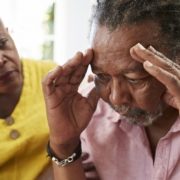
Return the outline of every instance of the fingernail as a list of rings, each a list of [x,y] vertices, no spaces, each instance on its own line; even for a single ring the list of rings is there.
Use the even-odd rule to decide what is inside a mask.
[[[154,47],[150,45],[147,49],[153,52],[157,52],[156,51]]]
[[[93,49],[89,48],[85,50],[84,51],[84,55],[88,54],[88,53]]]
[[[151,62],[147,61],[146,62],[145,60],[144,65],[149,68],[153,67],[153,64]]]
[[[137,48],[141,50],[145,50],[144,46],[143,46],[139,43],[138,43],[134,46]]]

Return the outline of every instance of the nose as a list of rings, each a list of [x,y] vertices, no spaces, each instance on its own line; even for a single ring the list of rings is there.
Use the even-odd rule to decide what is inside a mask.
[[[0,67],[1,67],[7,62],[7,58],[1,55],[0,56]]]
[[[123,82],[123,80],[116,79],[112,79],[110,90],[111,91],[109,97],[109,99],[112,105],[116,105],[120,106],[121,105],[130,104],[131,97],[127,84],[126,86],[126,82]]]

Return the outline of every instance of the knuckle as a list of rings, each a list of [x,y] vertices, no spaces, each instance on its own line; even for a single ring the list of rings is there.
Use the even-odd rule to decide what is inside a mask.
[[[149,59],[154,59],[155,58],[155,54],[152,53],[152,52],[145,50],[146,52],[147,61]]]
[[[75,54],[78,56],[83,56],[83,53],[79,51]]]
[[[180,81],[175,75],[171,75],[169,78],[169,81],[170,83],[176,85],[177,87],[180,82],[178,81]]]
[[[44,85],[46,85],[50,76],[51,72],[47,72],[49,73],[47,74],[42,78],[41,83]]]

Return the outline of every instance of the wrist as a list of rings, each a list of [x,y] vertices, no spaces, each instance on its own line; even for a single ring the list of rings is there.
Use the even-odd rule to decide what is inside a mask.
[[[73,153],[77,146],[79,145],[80,139],[77,139],[69,141],[63,144],[61,144],[57,142],[55,142],[50,138],[49,144],[51,148],[56,155],[61,158],[65,158]]]
[[[57,154],[51,147],[50,142],[48,142],[47,147],[47,151],[48,155],[52,160],[54,162],[59,166],[63,166],[62,167],[67,165],[75,161],[80,158],[82,153],[81,146],[81,142],[79,141],[78,145],[76,147],[70,155],[66,155],[66,156],[65,158],[63,153],[63,156],[58,154],[61,154],[59,153]]]

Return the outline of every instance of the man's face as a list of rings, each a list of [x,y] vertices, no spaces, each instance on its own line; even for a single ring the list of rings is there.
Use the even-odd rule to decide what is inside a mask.
[[[19,58],[18,53],[15,46],[13,41],[9,34],[2,24],[1,22],[0,24],[0,94],[10,93],[17,90],[22,84],[22,83],[21,64]]]
[[[162,115],[165,108],[165,105],[162,100],[162,97],[165,90],[164,86],[151,76],[145,71],[142,64],[132,59],[129,51],[131,47],[138,43],[140,43],[147,47],[150,45],[154,46],[156,49],[167,55],[161,43],[159,38],[161,37],[159,28],[156,23],[150,22],[146,22],[136,25],[128,25],[111,32],[110,33],[106,27],[98,27],[94,35],[93,40],[92,46],[94,50],[94,58],[92,64],[91,63],[93,73],[96,75],[95,82],[97,90],[103,100],[109,103],[111,107],[121,115],[121,119],[124,119],[132,123],[146,126],[151,124],[155,120]]]

